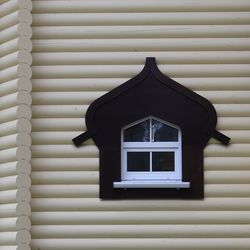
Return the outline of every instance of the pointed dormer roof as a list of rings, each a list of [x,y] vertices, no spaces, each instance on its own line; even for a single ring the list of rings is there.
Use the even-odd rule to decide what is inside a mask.
[[[97,99],[89,106],[86,116],[86,121],[87,131],[73,139],[74,144],[78,146],[91,137],[100,149],[109,141],[111,146],[113,139],[118,144],[117,135],[119,139],[121,129],[125,126],[135,121],[148,116],[154,116],[178,126],[182,129],[184,143],[192,145],[196,144],[203,148],[211,137],[215,138],[225,145],[229,143],[230,138],[216,130],[217,116],[216,111],[212,104],[205,98],[187,88],[165,75],[158,69],[155,59],[151,57],[146,59],[146,63],[142,71],[137,75],[123,84]]]

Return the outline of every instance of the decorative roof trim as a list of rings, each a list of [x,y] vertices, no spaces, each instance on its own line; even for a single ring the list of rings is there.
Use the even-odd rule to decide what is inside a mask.
[[[153,57],[147,57],[145,65],[142,71],[137,75],[121,85],[102,96],[94,101],[89,107],[86,114],[86,125],[88,130],[84,133],[74,138],[73,141],[76,146],[80,146],[83,142],[89,139],[94,136],[97,132],[97,128],[95,128],[93,122],[95,113],[98,108],[99,107],[118,97],[118,96],[141,83],[149,74],[153,74],[156,79],[162,83],[173,89],[189,99],[203,107],[207,112],[209,116],[210,121],[207,126],[206,131],[207,131],[207,135],[216,139],[222,143],[226,145],[230,142],[230,138],[226,136],[219,132],[215,129],[217,121],[217,116],[216,111],[213,106],[208,100],[187,88],[165,75],[158,69],[155,58]]]

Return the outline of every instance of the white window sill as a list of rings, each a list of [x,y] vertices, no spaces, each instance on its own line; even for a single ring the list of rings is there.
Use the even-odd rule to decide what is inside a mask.
[[[190,182],[174,181],[122,181],[120,182],[113,182],[113,187],[116,188],[190,188]]]

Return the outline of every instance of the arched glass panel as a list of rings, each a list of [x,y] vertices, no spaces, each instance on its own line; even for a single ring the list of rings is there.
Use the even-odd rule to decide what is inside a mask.
[[[152,119],[152,127],[153,141],[157,142],[170,141],[168,142],[174,141],[178,141],[178,131],[176,128],[169,126],[154,119]]]
[[[124,142],[149,142],[150,140],[150,120],[148,119],[144,121],[128,128],[124,130]]]

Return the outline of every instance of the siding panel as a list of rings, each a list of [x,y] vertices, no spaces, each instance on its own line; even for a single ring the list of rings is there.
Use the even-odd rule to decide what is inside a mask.
[[[0,52],[1,59],[0,60],[0,121],[0,249],[6,250],[10,249],[23,250],[29,250],[31,239],[30,229],[31,225],[30,218],[31,210],[30,205],[31,195],[30,191],[31,183],[30,175],[31,169],[30,163],[31,155],[30,149],[31,143],[31,139],[30,135],[31,129],[31,93],[31,63],[32,59],[31,54],[31,41],[29,40],[31,36],[31,9],[32,5],[30,0],[11,0],[7,1],[1,1],[0,8],[0,39],[1,43]]]
[[[32,115],[32,173],[31,202],[32,210],[31,219],[32,249],[73,249],[176,249],[183,250],[204,249],[214,250],[221,249],[242,250],[250,248],[250,233],[249,224],[250,194],[249,190],[250,176],[250,119],[250,66],[249,62],[250,40],[250,0],[233,1],[217,0],[202,2],[194,0],[168,0],[144,1],[98,0],[84,1],[33,1],[33,16]],[[98,150],[90,139],[84,147],[75,148],[70,140],[81,131],[86,129],[84,119],[88,106],[93,100],[137,74],[142,69],[146,56],[155,56],[162,72],[207,98],[213,103],[218,113],[218,129],[232,138],[230,147],[226,148],[214,140],[210,141],[205,151],[205,200],[139,200],[100,201],[98,197],[99,188],[98,171],[99,167]],[[8,64],[13,62],[14,58],[10,58]]]

